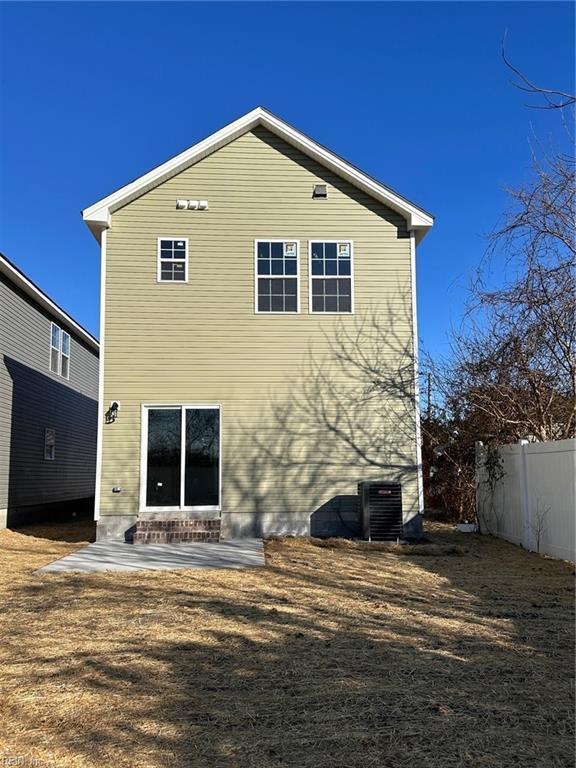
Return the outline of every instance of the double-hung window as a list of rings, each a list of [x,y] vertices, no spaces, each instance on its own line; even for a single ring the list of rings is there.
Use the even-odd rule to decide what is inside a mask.
[[[68,333],[64,331],[53,322],[51,326],[50,367],[50,371],[67,379],[69,378],[70,366],[70,337]]]
[[[69,378],[70,356],[70,335],[62,330],[61,335],[61,345],[60,368],[60,375],[67,379]]]
[[[188,266],[188,240],[185,238],[178,239],[158,238],[158,255],[157,278],[159,282],[186,282],[188,278],[187,276]]]
[[[353,295],[352,286],[353,264],[353,245],[351,241],[310,241],[310,312],[315,313],[353,313]]]
[[[256,256],[256,313],[299,313],[299,242],[294,240],[263,240],[255,243]]]

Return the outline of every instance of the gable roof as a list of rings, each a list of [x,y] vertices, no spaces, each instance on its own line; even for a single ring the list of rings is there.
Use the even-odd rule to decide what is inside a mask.
[[[319,163],[394,210],[405,218],[409,229],[415,229],[417,241],[421,239],[433,225],[434,219],[432,215],[360,170],[262,107],[259,106],[191,147],[90,206],[82,211],[83,218],[98,241],[102,231],[110,226],[112,213],[133,200],[247,132],[258,126],[262,126]]]
[[[0,272],[15,286],[32,299],[38,305],[46,311],[56,320],[63,324],[90,347],[98,356],[99,352],[99,341],[78,323],[64,310],[58,305],[6,257],[0,253]]]

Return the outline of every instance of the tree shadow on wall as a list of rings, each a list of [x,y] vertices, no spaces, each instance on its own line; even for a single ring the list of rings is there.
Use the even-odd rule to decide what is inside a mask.
[[[409,309],[389,303],[384,309],[375,307],[362,314],[335,319],[326,333],[322,353],[310,346],[300,368],[282,391],[290,391],[286,396],[271,392],[260,408],[258,428],[252,423],[239,423],[235,430],[237,444],[232,446],[231,455],[242,455],[241,463],[231,461],[225,472],[226,490],[231,489],[243,509],[251,505],[251,518],[243,530],[259,536],[263,514],[273,511],[278,515],[278,533],[295,529],[294,513],[310,512],[312,535],[358,536],[360,532],[356,488],[359,480],[380,479],[415,486],[417,481],[414,350],[410,331],[412,322]],[[306,526],[297,532],[307,533]]]

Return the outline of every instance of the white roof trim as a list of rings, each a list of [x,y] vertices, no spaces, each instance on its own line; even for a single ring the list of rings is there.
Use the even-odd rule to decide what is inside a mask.
[[[67,313],[56,304],[51,299],[17,268],[0,253],[0,273],[4,274],[14,285],[21,289],[24,293],[30,297],[41,307],[49,313],[51,317],[59,321],[72,331],[97,353],[99,353],[99,343],[92,335],[81,326]]]
[[[235,139],[260,124],[307,155],[402,215],[406,219],[409,229],[415,230],[418,241],[434,224],[433,216],[375,180],[263,108],[258,107],[176,156],[83,210],[82,217],[98,240],[102,230],[110,227],[112,213],[119,208]]]

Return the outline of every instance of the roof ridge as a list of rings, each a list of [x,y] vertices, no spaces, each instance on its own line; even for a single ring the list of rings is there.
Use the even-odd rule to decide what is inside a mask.
[[[187,149],[119,188],[82,211],[82,216],[98,241],[102,231],[111,225],[111,215],[114,211],[222,147],[260,124],[322,165],[402,215],[420,239],[434,223],[434,218],[430,213],[377,180],[286,122],[264,107],[259,106],[196,143]]]

